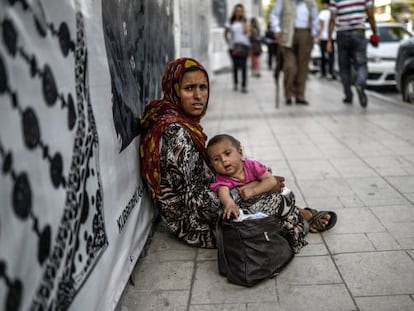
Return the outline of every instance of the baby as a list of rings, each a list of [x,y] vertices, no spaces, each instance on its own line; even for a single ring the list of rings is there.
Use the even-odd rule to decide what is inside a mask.
[[[240,208],[234,200],[231,194],[231,190],[236,187],[239,187],[240,196],[242,200],[247,200],[257,195],[271,191],[277,185],[277,181],[272,175],[266,166],[256,160],[244,159],[240,142],[232,136],[225,134],[215,136],[209,140],[207,147],[207,155],[212,166],[215,171],[216,175],[215,181],[209,186],[213,191],[217,192],[221,202],[224,207],[224,212],[223,217],[228,219],[233,217],[238,218],[240,214]]]

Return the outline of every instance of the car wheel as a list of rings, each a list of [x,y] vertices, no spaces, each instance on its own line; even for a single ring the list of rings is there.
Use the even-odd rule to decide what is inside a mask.
[[[414,105],[414,74],[410,74],[412,75],[409,75],[404,79],[403,90],[402,89],[403,100],[409,103],[413,103]]]

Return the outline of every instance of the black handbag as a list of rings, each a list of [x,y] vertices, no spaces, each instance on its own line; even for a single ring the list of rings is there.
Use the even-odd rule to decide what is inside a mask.
[[[274,277],[294,258],[294,252],[286,239],[280,235],[281,224],[279,220],[271,215],[267,217],[259,219],[249,219],[239,222],[225,220],[220,217],[216,225],[216,238],[218,250],[218,268],[221,275],[226,276],[228,281],[231,283],[249,287],[253,286],[263,280]]]
[[[236,57],[248,57],[250,50],[250,46],[246,45],[247,44],[235,43],[231,51],[231,54]]]

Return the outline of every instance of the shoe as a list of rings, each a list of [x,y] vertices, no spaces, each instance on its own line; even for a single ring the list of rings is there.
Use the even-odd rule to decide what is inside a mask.
[[[309,102],[307,100],[303,99],[296,99],[296,104],[299,105],[309,105]]]
[[[337,78],[335,74],[331,74],[331,78],[332,80],[336,80]]]
[[[356,88],[360,104],[364,109],[367,105],[367,98],[364,89],[360,86],[356,86]]]
[[[234,85],[233,90],[236,91],[238,90],[238,86],[236,85]]]
[[[246,87],[242,87],[241,92],[244,93],[248,93],[248,91]]]
[[[352,105],[352,99],[350,98],[345,98],[341,101],[345,104]]]
[[[319,211],[307,207],[303,209],[310,211],[312,215],[311,219],[307,222],[309,222],[309,227],[313,227],[314,232],[322,232],[330,229],[335,226],[335,225],[337,221],[337,215],[335,212],[331,211]],[[323,224],[321,220],[321,219],[325,217],[327,215],[331,216],[327,224]]]
[[[290,99],[286,99],[286,105],[292,105],[292,100]]]

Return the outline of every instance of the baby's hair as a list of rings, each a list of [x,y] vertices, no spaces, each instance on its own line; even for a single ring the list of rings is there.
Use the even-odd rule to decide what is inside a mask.
[[[228,140],[236,149],[240,149],[241,147],[241,143],[237,139],[230,135],[226,134],[221,134],[213,136],[208,142],[206,150],[207,148],[207,150],[212,146],[213,146],[223,141]]]

